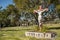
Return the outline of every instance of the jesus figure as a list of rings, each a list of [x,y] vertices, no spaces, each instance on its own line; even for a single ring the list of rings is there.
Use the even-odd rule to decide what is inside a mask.
[[[43,9],[42,6],[41,7],[40,5],[38,10],[34,10],[34,13],[38,13],[38,21],[39,29],[41,30],[43,26],[42,25],[42,14],[44,11],[48,11],[48,8]]]

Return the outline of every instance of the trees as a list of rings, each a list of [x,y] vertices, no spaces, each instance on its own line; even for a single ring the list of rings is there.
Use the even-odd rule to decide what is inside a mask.
[[[18,13],[18,9],[13,5],[8,5],[7,8],[7,12],[9,13],[8,18],[10,20],[11,26],[12,26],[16,25],[16,21],[20,20],[19,19],[19,15],[20,16]]]
[[[38,7],[40,4],[40,0],[13,0],[16,6],[19,10],[20,13],[24,11],[25,13],[29,13],[35,17],[35,18],[37,22],[37,18],[36,15],[33,14],[33,10],[38,8]],[[28,16],[28,15],[27,14],[27,16]]]
[[[8,14],[6,10],[4,8],[2,11],[1,9],[0,16],[0,27],[2,27],[5,26],[3,27],[7,26],[7,23],[8,19],[7,18]]]
[[[23,10],[33,11],[33,9],[41,2],[38,0],[13,0],[16,6],[20,11]]]
[[[34,14],[33,15],[33,10],[36,9],[38,9],[38,7],[41,3],[42,4],[44,8],[44,5],[46,7],[47,4],[47,7],[50,3],[54,3],[56,7],[56,10],[59,12],[56,14],[59,14],[58,16],[60,17],[60,8],[60,4],[59,0],[13,0],[15,4],[16,5],[9,4],[6,9],[1,10],[2,7],[0,7],[0,27],[1,25],[1,24],[5,26],[7,25],[8,26],[15,26],[13,25],[18,26],[19,26],[21,21],[20,17],[22,16],[26,18],[23,20],[28,20],[29,21],[33,19],[34,21],[35,19],[37,23],[38,20],[37,19],[38,15]],[[50,18],[54,19],[52,18],[54,14],[50,14],[52,15],[49,17],[48,18],[52,17]],[[50,15],[49,12],[48,14]],[[53,13],[53,12],[52,11],[52,13]],[[49,20],[50,20],[51,19],[49,19]],[[46,5],[45,5],[45,4],[46,4]]]
[[[20,22],[18,21],[20,16],[18,13],[18,10],[14,5],[10,4],[11,5],[8,5],[6,9],[0,10],[0,27],[4,27],[11,26],[17,26],[16,22]]]
[[[33,13],[33,10],[38,8],[39,5],[42,4],[43,5],[43,8],[45,6],[46,7],[49,6],[52,3],[55,4],[56,7],[59,3],[58,2],[59,0],[13,0],[17,8],[19,9],[20,12],[24,11],[29,13],[30,12],[30,13]],[[55,14],[50,15],[50,13],[48,13],[50,15],[50,17],[48,17],[48,18],[50,20],[50,19],[53,19],[53,17],[51,16]],[[35,17],[35,19],[37,19],[37,15],[32,14]],[[51,13],[54,13],[54,12],[51,12]],[[45,4],[47,4],[45,5]],[[54,10],[55,10],[55,9]],[[46,18],[47,18],[47,17]],[[37,20],[36,21],[37,21]]]

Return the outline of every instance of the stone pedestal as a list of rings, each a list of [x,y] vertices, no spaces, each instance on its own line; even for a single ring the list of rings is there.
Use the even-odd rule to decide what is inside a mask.
[[[51,33],[47,32],[44,33],[40,32],[42,33],[38,32],[25,32],[25,36],[27,36],[34,37],[40,39],[40,38],[49,39],[55,38],[56,34],[55,33]]]

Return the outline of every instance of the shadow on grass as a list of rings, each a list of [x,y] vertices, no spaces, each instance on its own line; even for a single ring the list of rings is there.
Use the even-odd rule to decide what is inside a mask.
[[[4,30],[0,30],[1,31],[22,31],[29,30],[27,31],[32,30],[34,29],[26,29],[14,30],[15,29],[11,30],[6,30],[8,29]]]
[[[48,30],[53,29],[60,29],[60,27],[52,27],[47,29],[50,29]]]
[[[5,29],[1,30],[0,28],[0,31],[29,31],[34,29],[7,29],[3,30]],[[60,27],[51,27],[47,29],[49,30],[54,29],[52,30],[56,29],[58,30],[59,28],[60,30]]]

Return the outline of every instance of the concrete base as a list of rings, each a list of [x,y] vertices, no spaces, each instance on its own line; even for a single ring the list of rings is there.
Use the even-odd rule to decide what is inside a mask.
[[[27,36],[34,37],[40,39],[38,38],[43,38],[46,39],[44,38],[49,39],[55,38],[56,34],[56,33],[44,32],[46,33],[42,32],[41,33],[39,32],[25,32],[25,36]]]

